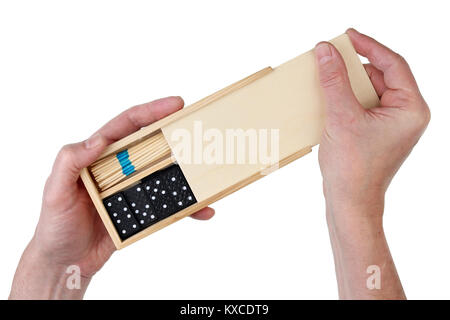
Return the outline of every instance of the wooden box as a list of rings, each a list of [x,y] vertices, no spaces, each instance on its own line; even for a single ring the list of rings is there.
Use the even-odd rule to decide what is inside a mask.
[[[113,155],[134,145],[155,134],[162,134],[171,150],[171,155],[163,157],[151,166],[137,171],[118,183],[105,190],[101,190],[95,180],[90,167],[82,169],[81,177],[116,247],[120,249],[178,220],[187,216],[300,157],[311,151],[312,146],[318,144],[322,130],[324,117],[323,100],[317,77],[316,65],[313,51],[309,51],[273,69],[268,67],[197,102],[108,146],[99,159]],[[105,207],[103,199],[136,183],[146,176],[175,162],[179,165],[197,201],[196,203],[148,227],[127,239],[122,240]],[[209,139],[198,139],[197,148],[210,151],[212,137],[226,137],[233,130],[246,133],[274,131],[278,134],[277,146],[273,146],[277,154],[276,161],[245,161],[241,163],[230,161],[208,161],[204,159],[191,159],[187,162],[186,149],[179,148],[180,137],[189,135],[194,139],[200,128],[203,133],[209,132]],[[366,109],[380,104],[377,95],[347,35],[343,34],[331,41],[342,55],[346,64],[351,84],[357,98]],[[237,151],[237,146],[233,146],[229,149]],[[251,133],[246,136],[250,141]]]

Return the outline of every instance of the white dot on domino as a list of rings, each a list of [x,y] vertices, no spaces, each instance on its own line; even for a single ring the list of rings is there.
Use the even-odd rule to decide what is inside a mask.
[[[187,187],[185,186],[182,187],[183,190],[187,190]]]
[[[117,199],[119,202],[122,201],[122,197],[118,197],[118,199]]]
[[[139,193],[141,190],[141,188],[139,187],[136,189]]]
[[[176,179],[177,178],[173,177],[172,176],[171,181],[175,181]]]
[[[110,208],[112,206],[111,202],[108,202],[108,204],[107,204]]]
[[[126,230],[122,230],[122,234],[126,234]]]
[[[148,209],[149,207],[148,203],[147,205],[146,203],[145,208]]]
[[[134,206],[135,208],[136,204],[134,202],[131,204],[133,208]]]

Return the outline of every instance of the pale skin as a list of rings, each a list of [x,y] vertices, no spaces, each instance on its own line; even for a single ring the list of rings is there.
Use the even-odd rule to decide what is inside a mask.
[[[332,45],[324,42],[317,45],[315,51],[321,88],[326,102],[326,122],[319,149],[319,162],[323,178],[323,187],[326,203],[326,214],[335,263],[340,299],[404,299],[405,295],[385,238],[382,223],[385,193],[393,177],[425,130],[430,119],[430,111],[419,90],[409,66],[401,56],[372,39],[350,28],[347,32],[357,52],[361,55],[367,57],[370,63],[364,66],[381,101],[380,106],[374,109],[366,110],[357,102],[350,86],[345,66],[340,55]],[[381,273],[381,288],[369,290],[365,282],[370,275],[366,271],[370,265],[379,266]]]
[[[340,299],[403,299],[405,296],[383,232],[382,218],[384,209],[384,195],[391,180],[422,134],[430,120],[430,113],[405,60],[395,53],[374,40],[352,29],[347,31],[357,52],[370,60],[366,70],[381,100],[380,107],[365,111],[353,95],[343,61],[336,49],[330,43],[319,43],[315,50],[320,82],[326,103],[326,122],[319,150],[319,162],[323,178],[323,187],[327,208],[326,214],[335,263]],[[113,245],[90,199],[79,178],[80,170],[95,161],[107,145],[183,107],[183,100],[178,97],[170,97],[131,108],[109,122],[86,141],[66,146],[59,153],[45,187],[41,215],[35,234],[24,252],[14,277],[10,299],[81,299],[92,277],[104,264],[115,250]],[[65,285],[68,275],[65,271],[69,265],[79,265],[82,275],[81,290],[68,290]],[[379,266],[381,273],[381,289],[369,290],[366,285],[367,268],[372,265]],[[205,208],[191,216],[203,220],[211,218],[214,214],[213,208]]]
[[[51,173],[45,186],[40,218],[34,235],[24,252],[20,261],[14,278],[10,295],[10,299],[82,299],[92,276],[99,270],[115,251],[113,243],[106,230],[79,177],[80,170],[95,161],[107,145],[127,135],[182,108],[184,103],[180,97],[169,97],[131,108],[110,121],[85,141],[65,146],[61,150],[57,156]],[[79,265],[81,273],[81,289],[67,289],[66,282],[69,275],[66,271],[70,265]],[[193,214],[193,218],[206,220],[214,216],[214,210],[208,207]]]

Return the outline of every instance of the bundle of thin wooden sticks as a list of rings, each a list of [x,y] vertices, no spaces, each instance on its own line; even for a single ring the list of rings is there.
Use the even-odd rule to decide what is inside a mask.
[[[160,132],[142,141],[123,152],[111,155],[97,161],[92,164],[90,170],[97,183],[100,190],[103,191],[113,186],[123,180],[130,174],[157,162],[169,155],[171,152],[170,148],[161,132]],[[129,161],[120,160],[124,158]]]

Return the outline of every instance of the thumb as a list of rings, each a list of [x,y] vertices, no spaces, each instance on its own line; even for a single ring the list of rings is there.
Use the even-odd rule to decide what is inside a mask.
[[[315,49],[315,53],[318,70],[319,80],[325,100],[325,111],[328,117],[350,115],[362,110],[362,107],[357,100],[352,90],[348,76],[346,67],[341,55],[335,47],[329,43],[325,42],[320,42]]]
[[[82,142],[66,145],[59,152],[54,164],[51,176],[54,187],[59,188],[67,188],[72,186],[77,181],[81,170],[95,161],[100,155],[107,145],[107,141],[101,134],[97,132],[88,139]]]

